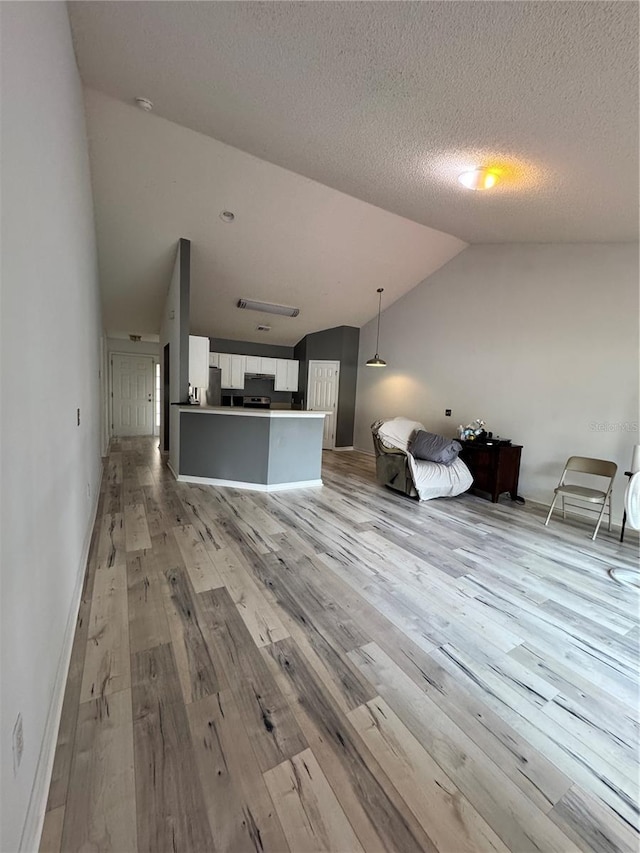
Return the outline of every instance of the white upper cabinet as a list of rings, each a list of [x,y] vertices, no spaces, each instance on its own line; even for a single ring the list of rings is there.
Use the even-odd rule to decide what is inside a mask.
[[[287,360],[287,378],[288,390],[292,392],[297,392],[299,384],[299,364],[298,360]]]
[[[266,375],[275,376],[276,374],[276,367],[278,359],[266,357],[262,357],[260,360],[261,364],[261,368],[259,372]]]
[[[294,392],[298,390],[298,381],[299,363],[297,360],[283,359],[276,359],[276,368],[274,388],[275,391],[290,391]]]
[[[245,372],[251,374],[259,374],[264,372],[262,369],[262,363],[263,359],[259,356],[245,356]]]
[[[231,384],[229,387],[237,389],[244,389],[245,385],[245,374],[246,370],[245,365],[245,361],[246,357],[243,355],[232,355],[231,368]]]
[[[225,389],[244,389],[245,363],[246,357],[242,355],[238,355],[225,353],[219,353],[219,366],[221,370],[221,387]]]
[[[274,390],[296,392],[298,388],[299,364],[297,360],[231,354],[225,353],[208,353],[208,365],[221,368],[221,387],[225,389],[245,389],[245,374],[253,374],[274,376]]]
[[[191,385],[195,387],[206,388],[209,384],[209,337],[189,336],[189,381]]]

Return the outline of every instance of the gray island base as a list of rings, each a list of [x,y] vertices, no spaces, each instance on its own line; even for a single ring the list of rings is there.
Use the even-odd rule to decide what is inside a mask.
[[[179,481],[267,491],[274,491],[322,485],[321,471],[324,420],[325,412],[269,410],[258,410],[180,406],[180,441],[179,472],[173,471]]]

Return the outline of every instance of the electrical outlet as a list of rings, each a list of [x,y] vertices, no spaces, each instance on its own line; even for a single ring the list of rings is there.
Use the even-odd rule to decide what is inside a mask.
[[[19,713],[13,730],[13,768],[14,776],[16,776],[21,762],[24,747],[23,724],[21,713],[20,715]]]
[[[80,423],[80,408],[77,408],[77,424],[79,427]]]
[[[446,409],[445,412],[445,416],[450,417],[451,417],[452,413],[452,410],[450,409]]]

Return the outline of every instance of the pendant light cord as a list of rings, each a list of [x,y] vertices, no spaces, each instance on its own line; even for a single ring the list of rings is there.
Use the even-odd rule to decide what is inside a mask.
[[[381,296],[383,291],[383,287],[378,289],[379,297],[379,305],[377,325],[377,330],[376,353],[377,358],[379,351],[379,334],[380,326],[381,304]]]

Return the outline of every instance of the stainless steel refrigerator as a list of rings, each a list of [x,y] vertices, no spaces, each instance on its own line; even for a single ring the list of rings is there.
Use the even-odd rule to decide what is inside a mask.
[[[209,384],[206,393],[206,403],[210,406],[221,406],[221,372],[220,368],[210,367],[209,372]]]

